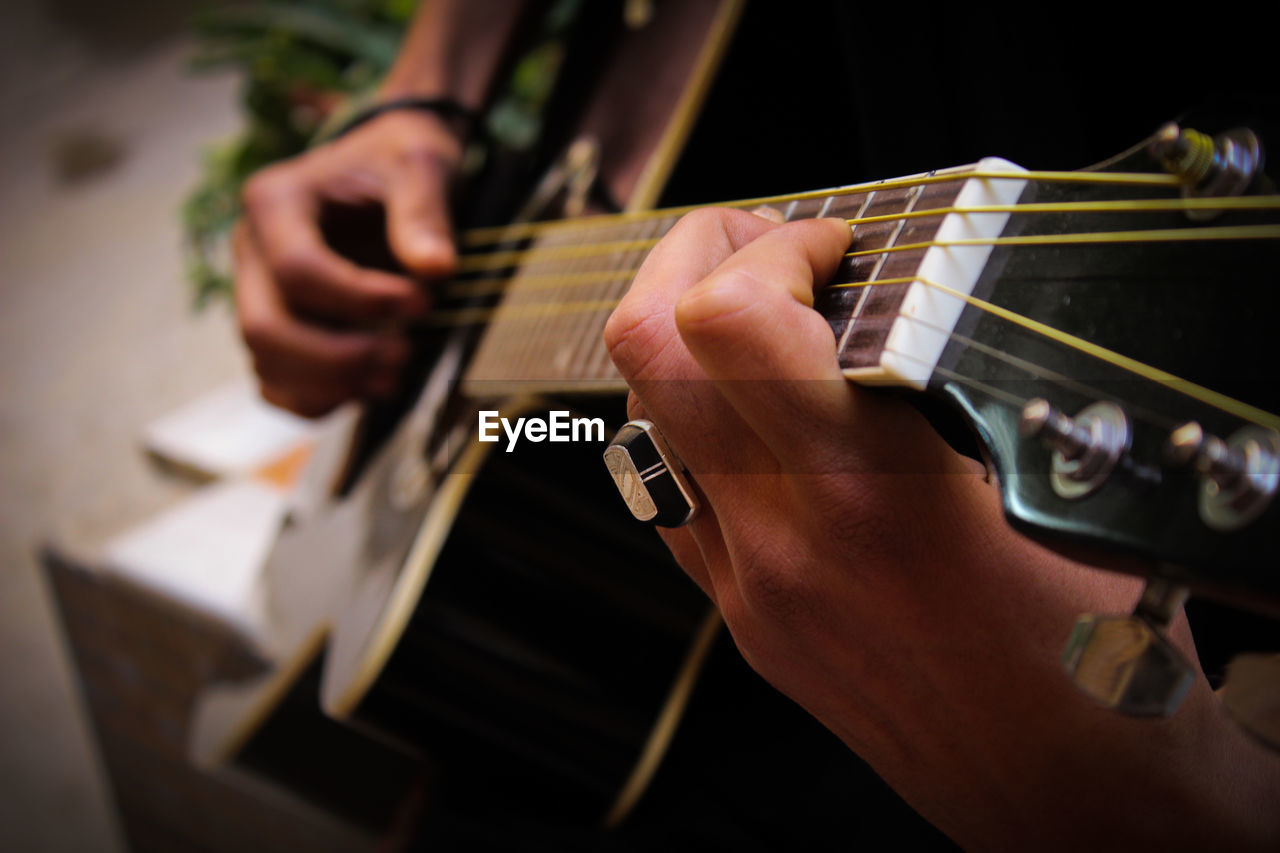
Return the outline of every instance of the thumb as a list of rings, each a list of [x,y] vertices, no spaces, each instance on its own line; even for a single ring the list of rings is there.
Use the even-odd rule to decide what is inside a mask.
[[[387,235],[392,252],[401,265],[412,274],[428,278],[443,278],[452,274],[457,264],[457,256],[453,241],[448,195],[448,188],[451,166],[445,158],[425,154],[406,161],[388,183],[386,199]]]

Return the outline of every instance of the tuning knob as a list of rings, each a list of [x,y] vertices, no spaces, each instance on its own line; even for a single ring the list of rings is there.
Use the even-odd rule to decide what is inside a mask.
[[[1123,411],[1111,402],[1100,402],[1089,405],[1072,417],[1065,415],[1043,399],[1037,398],[1027,403],[1022,410],[1018,433],[1024,438],[1037,438],[1054,451],[1050,476],[1051,486],[1060,497],[1074,499],[1086,496],[1101,486],[1129,446],[1129,426]]]
[[[1195,672],[1180,651],[1167,639],[1162,630],[1185,600],[1187,590],[1157,579],[1150,582],[1135,612],[1130,615],[1082,615],[1077,621],[1062,657],[1065,670],[1079,689],[1100,704],[1131,716],[1169,716],[1176,710],[1192,684]]]
[[[1280,438],[1274,431],[1251,425],[1242,428],[1225,440],[1205,433],[1197,422],[1187,422],[1171,433],[1165,449],[1166,461],[1173,466],[1191,466],[1200,476],[1199,514],[1206,525],[1216,530],[1227,531],[1239,529],[1257,518],[1269,505],[1276,492],[1280,473]]]
[[[1149,143],[1149,151],[1167,170],[1183,181],[1183,195],[1188,198],[1210,198],[1243,195],[1262,169],[1263,151],[1257,135],[1247,128],[1235,128],[1212,137],[1191,128],[1184,128],[1170,122],[1158,130]],[[1195,221],[1206,221],[1221,215],[1221,210],[1205,209],[1188,209],[1185,216]]]

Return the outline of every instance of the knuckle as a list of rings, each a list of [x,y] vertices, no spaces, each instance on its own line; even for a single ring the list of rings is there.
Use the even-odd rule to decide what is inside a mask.
[[[239,323],[241,335],[247,347],[253,354],[260,356],[274,349],[278,336],[275,324],[266,318],[246,313],[241,313]]]
[[[891,553],[912,537],[903,535],[903,513],[884,497],[884,491],[873,482],[856,483],[846,474],[840,477],[823,477],[824,485],[820,487],[817,499],[824,509],[821,520],[824,535],[838,552],[849,555],[855,563],[870,566],[893,563],[906,557]],[[890,475],[864,475],[857,478],[885,476]]]
[[[266,206],[279,194],[285,173],[282,165],[276,165],[261,169],[247,179],[241,189],[240,196],[242,207],[251,212]]]
[[[287,247],[277,252],[272,260],[271,268],[283,289],[288,293],[295,293],[298,289],[313,283],[317,268],[315,253],[307,247],[298,245]]]
[[[784,626],[799,626],[810,622],[821,600],[821,594],[793,559],[779,551],[774,543],[762,537],[755,540],[744,555],[736,561],[739,590],[745,605],[759,617]]]
[[[727,212],[725,208],[709,207],[702,207],[684,214],[672,229],[672,232],[679,231],[693,231],[700,232],[711,227],[717,229],[723,227]]]
[[[649,365],[659,356],[661,349],[659,343],[666,320],[661,312],[643,312],[625,300],[606,321],[604,332],[605,345],[615,365],[625,378],[641,377]]]

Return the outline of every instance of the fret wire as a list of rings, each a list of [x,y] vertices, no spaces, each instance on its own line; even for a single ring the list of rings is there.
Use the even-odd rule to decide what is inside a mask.
[[[1052,183],[1084,183],[1120,186],[1155,186],[1180,187],[1182,182],[1175,176],[1165,173],[1077,172],[1073,171],[1027,171],[1019,172],[975,170],[965,171],[951,170],[922,175],[813,191],[715,203],[695,204],[652,211],[619,213],[568,220],[554,220],[472,229],[459,236],[461,245],[469,247],[488,245],[507,240],[521,239],[557,228],[586,229],[639,220],[656,219],[679,215],[710,206],[740,208],[814,199],[970,179],[990,179],[1017,180]]]
[[[579,372],[584,375],[586,358],[591,352],[590,345],[591,331],[595,319],[601,312],[582,312],[575,321],[570,323],[565,335],[567,347],[563,371],[576,366]],[[607,295],[598,292],[599,284],[589,287],[588,292],[584,295],[586,301],[602,301],[601,297]],[[619,263],[623,266],[630,266],[624,259],[618,259],[610,263]],[[572,263],[580,267],[588,262],[585,258]],[[570,275],[587,271],[569,269]],[[561,291],[567,288],[562,284]]]
[[[527,363],[527,351],[534,339],[531,327],[536,326],[542,314],[551,309],[546,307],[549,300],[524,302],[520,280],[524,274],[521,269],[512,274],[513,285],[496,307],[495,321],[487,331],[484,343],[494,342],[499,362],[512,365],[521,365]],[[494,335],[495,330],[499,330],[502,316],[520,316],[527,331],[520,336]],[[536,236],[534,245],[518,252],[540,251],[551,242],[566,236],[571,238],[577,236],[573,231],[562,235],[547,233]]]
[[[865,299],[865,293],[859,296],[837,342],[837,353],[843,352],[855,325],[855,321]],[[855,219],[862,219],[865,212],[873,202],[877,192],[872,191],[867,193]],[[855,239],[857,235],[857,225],[851,225]]]
[[[633,268],[632,274],[624,279],[620,279],[603,288],[605,297],[619,301],[630,288],[648,250],[635,250],[625,265]],[[598,378],[603,378],[616,371],[603,341],[603,325],[601,331],[595,342],[595,357],[591,366],[591,374]],[[674,224],[674,220],[669,217],[652,220],[643,230],[645,239],[664,236]]]
[[[548,356],[558,341],[561,321],[567,314],[554,310],[554,303],[547,299],[545,309],[536,312],[532,323],[523,339],[523,346],[517,350],[517,355],[506,362],[510,364],[520,365],[522,369],[528,370],[530,366],[545,366],[548,362]],[[590,246],[584,232],[573,232],[565,235],[571,242],[565,247],[569,254],[571,270],[574,265],[580,266],[583,262],[581,254],[572,250],[579,250]],[[553,238],[561,235],[549,234]],[[520,292],[525,293],[522,286]]]
[[[1062,213],[1177,212],[1183,210],[1280,210],[1280,195],[1226,199],[1117,200],[1094,202],[1042,203],[979,206],[964,208],[952,206],[848,219],[850,226],[959,214],[1015,214],[1020,215]],[[895,248],[848,253],[847,257],[936,246],[991,245],[1014,245],[1019,243],[1054,245],[1050,240],[1066,243],[1147,240],[1154,242],[1199,239],[1253,239],[1251,236],[1214,236],[1238,229],[1258,229],[1264,237],[1277,236],[1280,231],[1266,231],[1270,226],[1220,226],[1216,227],[1117,232],[1090,232],[1060,235],[1033,235],[960,241],[917,243]],[[530,264],[651,248],[658,239],[588,243],[577,245],[526,249],[464,255],[459,262],[459,272],[487,271]],[[456,282],[449,286],[460,292],[468,282]],[[492,278],[487,278],[478,292],[484,292]],[[528,275],[556,275],[532,273]],[[1200,237],[1184,235],[1210,235]]]
[[[611,364],[602,341],[603,324],[607,321],[607,314],[594,312],[585,316],[579,325],[580,331],[579,346],[575,353],[575,362],[581,365],[581,378],[600,378],[606,364]],[[627,275],[599,282],[591,288],[591,294],[600,299],[610,301],[620,301],[621,295],[628,289],[641,259],[649,252],[648,248],[636,248],[618,258],[618,266],[628,270]],[[631,236],[638,237],[637,244],[653,239],[661,226],[662,219],[647,219],[632,223],[626,223],[624,227],[632,229]]]

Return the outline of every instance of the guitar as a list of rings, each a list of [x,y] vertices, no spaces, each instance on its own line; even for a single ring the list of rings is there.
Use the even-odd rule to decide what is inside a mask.
[[[326,551],[357,567],[333,622],[320,692],[326,712],[360,727],[449,756],[454,738],[470,733],[465,749],[497,785],[525,786],[538,777],[547,802],[574,798],[581,811],[620,821],[653,773],[714,628],[678,574],[654,572],[661,553],[626,523],[592,452],[589,464],[548,442],[510,454],[474,439],[481,412],[495,410],[510,419],[566,407],[590,416],[599,399],[625,390],[599,342],[602,325],[647,251],[683,212],[665,211],[468,231],[461,275],[443,290],[435,368],[402,425],[361,470],[345,501],[282,539],[276,563],[305,563]],[[1276,405],[1265,367],[1179,342],[1203,325],[1199,297],[1272,268],[1276,251],[1275,198],[1265,194],[1183,199],[1185,177],[1162,170],[1144,145],[1100,168],[1077,173],[1029,172],[1000,160],[879,183],[739,203],[772,205],[787,218],[842,215],[855,228],[851,255],[817,303],[840,344],[841,365],[852,380],[924,391],[952,404],[976,432],[998,479],[1011,524],[1047,542],[1140,555],[1159,577],[1262,607],[1276,608],[1280,588],[1265,570],[1275,556],[1275,507],[1266,492]],[[1218,470],[1190,424],[1223,441],[1264,495],[1235,510],[1239,481]],[[1240,340],[1262,340],[1270,302],[1240,320]],[[1132,339],[1135,318],[1154,311],[1172,335]],[[284,665],[266,695],[279,695],[294,668]],[[506,606],[494,608],[493,589],[511,589]],[[1208,509],[1225,494],[1227,521]],[[1174,298],[1151,305],[1155,285]],[[551,481],[563,486],[554,500],[544,496]],[[1187,214],[1218,213],[1207,224]]]

